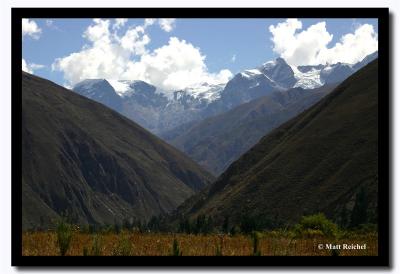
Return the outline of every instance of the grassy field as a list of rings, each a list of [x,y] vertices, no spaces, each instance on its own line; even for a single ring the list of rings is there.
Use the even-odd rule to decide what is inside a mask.
[[[186,256],[204,255],[209,256],[221,255],[226,256],[248,256],[254,254],[254,237],[245,235],[237,235],[233,236],[212,234],[208,235],[174,234],[129,232],[101,234],[96,235],[78,232],[73,232],[69,247],[66,252],[67,256],[99,255],[108,256],[119,256],[123,255],[134,256],[172,256],[174,241],[176,239],[175,249],[176,253]],[[347,256],[378,256],[378,238],[376,233],[368,233],[361,235],[353,234],[336,240],[319,235],[297,238],[273,232],[258,234],[256,248],[261,256],[330,256],[334,255]],[[59,243],[55,232],[23,232],[22,256],[55,256],[60,255]],[[326,249],[325,244],[366,244],[366,250],[341,250],[338,254]],[[318,248],[319,244],[324,245],[323,249]]]

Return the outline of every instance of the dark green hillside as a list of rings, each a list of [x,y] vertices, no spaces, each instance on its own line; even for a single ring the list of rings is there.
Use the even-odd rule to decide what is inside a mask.
[[[230,216],[231,223],[239,223],[244,216],[264,220],[272,225],[297,222],[301,216],[321,212],[340,223],[347,226],[368,222],[376,223],[376,218],[378,175],[378,61],[376,60],[347,79],[328,95],[311,108],[274,130],[235,162],[218,178],[216,182],[201,193],[187,200],[179,209],[177,214],[194,217],[200,214],[211,215],[221,225],[225,216]]]
[[[66,212],[77,223],[112,223],[134,217],[141,220],[147,220],[153,215],[168,212],[174,209],[187,198],[210,183],[214,177],[177,150],[151,134],[133,122],[100,104],[85,98],[44,79],[23,72],[22,79],[22,150],[23,228],[30,228],[42,225],[47,226],[62,213]]]
[[[208,170],[216,175],[220,174],[233,162],[254,145],[266,134],[283,123],[287,121],[314,104],[333,89],[335,85],[328,85],[317,89],[311,90],[305,90],[301,88],[296,88],[285,91],[278,91],[241,105],[225,113],[197,122],[181,126],[174,130],[167,132],[162,135],[163,139],[167,141],[184,152],[197,162]]]

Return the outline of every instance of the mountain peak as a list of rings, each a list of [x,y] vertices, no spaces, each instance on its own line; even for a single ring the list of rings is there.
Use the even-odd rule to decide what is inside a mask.
[[[263,64],[259,69],[262,73],[272,79],[280,86],[284,88],[290,88],[294,86],[294,85],[297,81],[295,77],[294,78],[294,73],[292,69],[283,58],[279,57],[274,60],[275,61],[270,61]]]
[[[88,78],[90,79],[85,79],[82,81],[75,84],[74,88],[77,88],[85,86],[86,87],[90,87],[95,85],[99,85],[101,84],[105,85],[109,84],[106,79],[98,78],[91,78],[93,79]]]
[[[278,57],[277,59],[276,57],[276,62],[282,64],[287,64],[287,62],[285,61],[286,60],[280,57]]]
[[[112,108],[117,111],[121,111],[122,103],[120,97],[116,92],[112,85],[105,79],[86,79],[76,84],[73,88],[73,91],[81,95],[96,101]]]

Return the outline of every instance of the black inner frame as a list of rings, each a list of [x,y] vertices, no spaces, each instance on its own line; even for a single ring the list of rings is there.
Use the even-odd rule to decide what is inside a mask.
[[[391,94],[389,80],[389,8],[384,8],[11,8],[12,36],[12,51],[11,55],[12,73],[12,200],[12,258],[11,265],[16,266],[147,266],[151,267],[168,266],[316,266],[389,266],[389,237],[390,233],[389,222],[390,213],[389,192],[391,186],[389,145],[390,141],[390,106],[389,101]],[[379,158],[378,165],[380,182],[378,186],[378,238],[378,256],[349,256],[345,257],[297,256],[248,257],[244,256],[228,257],[203,256],[165,257],[148,256],[132,257],[86,257],[74,256],[68,257],[22,256],[22,207],[21,164],[21,115],[22,111],[21,94],[22,25],[21,18],[97,18],[95,17],[108,18],[223,18],[288,18],[292,17],[303,18],[378,18],[379,88],[379,124],[378,128],[379,134]]]

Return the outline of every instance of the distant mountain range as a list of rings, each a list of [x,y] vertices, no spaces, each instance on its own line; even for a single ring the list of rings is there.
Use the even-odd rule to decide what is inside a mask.
[[[160,137],[184,152],[198,163],[216,176],[220,174],[235,160],[259,141],[259,139],[283,123],[294,117],[314,104],[335,88],[335,84],[328,84],[318,88],[309,91],[299,87],[281,91],[274,91],[267,95],[240,105],[224,113],[199,121],[195,121],[185,124],[166,132],[162,133]]]
[[[328,95],[309,109],[275,129],[264,137],[253,147],[232,164],[215,182],[204,190],[187,200],[173,215],[176,221],[185,218],[195,218],[201,214],[212,216],[215,223],[221,225],[228,216],[231,226],[238,225],[243,218],[250,218],[273,226],[297,223],[301,216],[322,212],[336,222],[346,226],[355,220],[377,224],[378,160],[378,60],[375,60],[349,77]]]
[[[87,79],[74,86],[73,91],[103,104],[119,112],[154,133],[159,134],[193,121],[199,121],[212,116],[220,114],[242,104],[269,94],[275,91],[284,91],[291,88],[300,87],[304,89],[313,89],[328,84],[341,82],[363,66],[377,57],[377,51],[356,64],[349,64],[339,63],[331,65],[305,66],[294,67],[288,65],[284,59],[280,58],[265,63],[259,67],[238,73],[228,83],[216,85],[209,83],[204,83],[174,91],[165,91],[143,81],[127,80]]]
[[[355,70],[351,66],[339,63],[331,66],[301,66],[293,69],[301,70],[303,75],[316,75],[317,70],[323,80],[324,84],[322,87],[320,78],[316,81],[307,81],[312,78],[302,78],[298,80],[293,77],[288,77],[290,68],[283,59],[278,58],[275,62],[266,62],[261,68],[254,70],[249,70],[237,75],[228,83],[223,92],[222,99],[213,104],[238,105],[220,114],[198,121],[192,121],[160,134],[159,136],[187,154],[198,163],[217,176],[223,172],[230,164],[259,141],[259,139],[277,127],[313,105],[328,93],[345,78]],[[358,69],[378,56],[374,54],[366,57],[362,62],[356,64]],[[312,89],[305,89],[299,86],[310,87],[310,82],[319,87]],[[254,97],[249,103],[240,104],[240,102],[247,101]],[[278,81],[272,82],[269,77],[274,77]],[[298,87],[287,89],[283,88],[294,85]],[[271,90],[267,95],[261,96],[267,90]]]
[[[154,136],[132,121],[103,105],[88,99],[51,82],[23,72],[22,77],[22,207],[23,229],[39,227],[47,227],[62,214],[66,214],[75,222],[81,224],[113,224],[124,219],[135,218],[142,221],[147,220],[153,216],[173,210],[187,198],[211,183],[214,177],[176,149]],[[123,107],[108,82],[104,80],[83,82],[80,89],[88,96],[94,96],[99,100],[105,100],[116,108]],[[149,86],[139,83],[134,83],[143,89]]]

